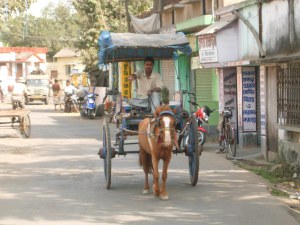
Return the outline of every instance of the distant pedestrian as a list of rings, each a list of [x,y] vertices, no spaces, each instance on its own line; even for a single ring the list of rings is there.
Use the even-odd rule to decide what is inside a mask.
[[[0,81],[0,98],[1,102],[4,102],[4,93],[2,89],[2,81]]]
[[[60,86],[57,79],[55,79],[54,82],[53,86],[52,84],[53,98],[53,103],[55,107],[55,111],[56,110],[56,106],[59,105],[60,105],[60,109],[62,109],[62,104],[60,94]]]

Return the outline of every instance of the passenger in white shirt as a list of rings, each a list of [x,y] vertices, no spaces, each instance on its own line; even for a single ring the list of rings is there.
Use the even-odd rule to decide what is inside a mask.
[[[25,96],[27,93],[27,88],[25,84],[25,79],[22,77],[19,77],[14,85],[14,87],[11,98],[13,110],[14,108],[14,103],[16,102],[20,102],[20,107],[23,108],[24,108]]]
[[[72,85],[71,85],[69,80],[66,81],[66,86],[64,90],[65,94],[68,95],[72,95],[76,93],[76,88]]]

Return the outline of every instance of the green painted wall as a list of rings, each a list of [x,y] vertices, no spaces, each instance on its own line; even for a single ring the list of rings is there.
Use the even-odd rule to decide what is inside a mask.
[[[201,26],[207,26],[213,23],[213,16],[211,15],[202,15],[204,16],[195,17],[193,18],[180,23],[175,24],[177,32],[178,31],[183,31],[191,28],[195,28]]]
[[[178,60],[177,61],[177,71],[179,75],[179,80],[176,81],[176,90],[183,90],[190,91],[190,66],[191,68],[190,61],[190,57],[185,55],[180,55]],[[187,94],[184,94],[183,97],[183,106],[185,110],[190,111],[190,103],[188,103],[189,97]]]
[[[196,73],[195,81],[196,93],[196,99],[197,103],[201,106],[206,105],[211,109],[218,109],[219,107],[219,87],[218,81],[219,83],[219,81],[215,71],[217,70],[213,69],[198,69]],[[213,112],[210,117],[209,124],[207,125],[217,125],[219,117],[218,112]]]

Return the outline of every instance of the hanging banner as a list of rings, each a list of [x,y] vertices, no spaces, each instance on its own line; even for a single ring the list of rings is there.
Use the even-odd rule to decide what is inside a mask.
[[[242,79],[243,85],[242,84],[243,90],[242,92],[243,96],[243,130],[246,132],[255,132],[256,130],[256,84],[255,77],[256,73],[255,71],[255,67],[243,67],[242,75]]]
[[[130,63],[126,62],[122,62],[120,63],[121,75],[121,91],[123,98],[131,98],[131,85],[129,80],[128,77],[131,73],[131,67]]]

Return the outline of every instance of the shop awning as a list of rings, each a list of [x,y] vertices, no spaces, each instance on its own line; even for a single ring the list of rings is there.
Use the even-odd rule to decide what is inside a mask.
[[[228,25],[230,24],[237,19],[237,16],[233,15],[222,19],[209,26],[194,35],[197,36],[213,34],[224,28]]]

